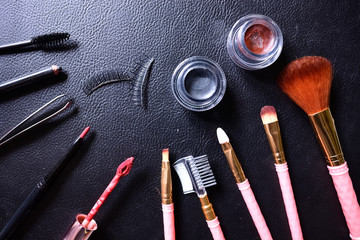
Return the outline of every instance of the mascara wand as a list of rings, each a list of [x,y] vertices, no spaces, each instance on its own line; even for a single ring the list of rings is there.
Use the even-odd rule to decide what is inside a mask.
[[[41,49],[52,49],[57,47],[61,45],[66,41],[69,39],[70,35],[69,33],[49,33],[51,34],[40,35],[32,38],[28,40],[2,45],[0,47],[0,52],[4,52],[4,51],[12,49],[21,48],[32,46],[35,46]]]

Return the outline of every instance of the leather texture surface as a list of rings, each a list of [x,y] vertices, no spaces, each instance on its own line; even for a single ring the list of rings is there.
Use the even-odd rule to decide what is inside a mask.
[[[306,55],[317,55],[326,57],[333,63],[334,75],[331,97],[331,108],[356,194],[360,200],[360,83],[359,1],[263,1],[242,0],[176,1],[2,1],[0,7],[0,44],[24,40],[41,34],[59,31],[69,32],[72,39],[78,42],[78,47],[65,51],[30,51],[0,55],[0,82],[57,63],[68,73],[65,79],[42,83],[0,96],[0,135],[4,134],[32,112],[56,96],[65,93],[74,99],[75,107],[52,121],[23,135],[0,149],[0,229],[4,226],[36,184],[65,153],[70,145],[86,126],[91,126],[91,132],[80,150],[56,180],[46,195],[14,234],[12,239],[61,239],[72,225],[78,213],[88,213],[115,173],[118,165],[132,155],[135,159],[131,173],[122,179],[95,217],[99,227],[89,239],[163,239],[162,213],[160,191],[161,149],[170,148],[170,162],[189,155],[197,156],[207,154],[218,184],[207,189],[210,198],[226,239],[260,239],[216,137],[216,127],[222,127],[227,133],[249,181],[273,238],[279,240],[291,239],[284,206],[273,159],[260,118],[260,109],[265,105],[273,105],[276,109],[280,123],[286,156],[304,238],[312,240],[330,240],[349,239],[349,234],[339,201],[323,156],[305,113],[281,92],[275,81],[281,69],[290,61]],[[232,62],[226,51],[226,38],[233,24],[241,17],[252,13],[263,14],[273,19],[280,27],[284,36],[284,49],[277,62],[264,70],[252,72],[241,69]],[[177,103],[171,92],[171,78],[173,70],[182,60],[195,55],[208,57],[219,63],[227,76],[227,89],[223,101],[214,109],[203,113],[190,112]],[[155,59],[148,86],[148,110],[133,105],[130,85],[121,83],[105,86],[87,97],[82,90],[83,84],[98,72],[130,66],[146,55]],[[183,195],[179,178],[172,171],[176,234],[177,240],[211,239],[211,234],[206,225],[199,200],[195,194]]]

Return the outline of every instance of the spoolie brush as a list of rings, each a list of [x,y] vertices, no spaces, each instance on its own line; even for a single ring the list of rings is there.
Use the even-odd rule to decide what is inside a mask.
[[[0,46],[0,52],[1,52],[12,49],[21,48],[32,46],[35,46],[41,49],[48,50],[49,50],[60,47],[61,46],[69,39],[70,35],[69,33],[49,33],[51,34],[40,35],[24,41],[14,43],[3,45]]]
[[[131,157],[121,163],[117,169],[117,172],[107,187],[93,207],[82,223],[81,223],[84,228],[87,228],[89,224],[100,208],[108,196],[112,191],[115,187],[119,181],[121,177],[126,176],[130,171],[133,164],[134,159],[135,158]]]
[[[278,80],[278,84],[284,93],[289,96],[292,100],[308,114],[312,126],[321,146],[327,162],[329,171],[334,183],[350,233],[351,239],[360,239],[360,208],[348,171],[347,163],[345,161],[336,129],[329,107],[330,99],[330,91],[332,79],[332,69],[330,61],[322,57],[314,56],[308,56],[296,60],[287,65],[280,75]]]

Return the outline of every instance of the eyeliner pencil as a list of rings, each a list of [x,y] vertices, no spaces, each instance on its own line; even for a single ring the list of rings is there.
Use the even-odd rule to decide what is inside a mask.
[[[54,180],[74,154],[80,146],[82,144],[84,136],[86,135],[89,130],[89,127],[86,127],[80,135],[74,142],[64,157],[56,163],[56,164],[46,176],[41,179],[41,180],[34,188],[25,200],[20,206],[12,217],[8,223],[2,230],[0,234],[0,240],[4,240],[9,238],[14,231],[20,224],[29,214],[33,208],[45,193],[48,188]]]
[[[0,83],[0,93],[2,93],[10,91],[39,81],[45,78],[47,78],[53,76],[59,75],[62,69],[61,67],[54,65],[51,66],[40,70],[36,72],[30,73],[30,74],[14,78]]]

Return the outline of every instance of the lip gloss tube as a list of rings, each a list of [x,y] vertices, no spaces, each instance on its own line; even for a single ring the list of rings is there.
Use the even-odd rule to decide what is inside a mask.
[[[98,227],[96,222],[93,218],[90,222],[89,224],[85,229],[82,225],[82,222],[85,220],[86,216],[85,214],[79,214],[76,216],[76,220],[72,226],[66,234],[64,238],[64,240],[86,240],[89,238],[93,231],[95,231],[97,228]]]

